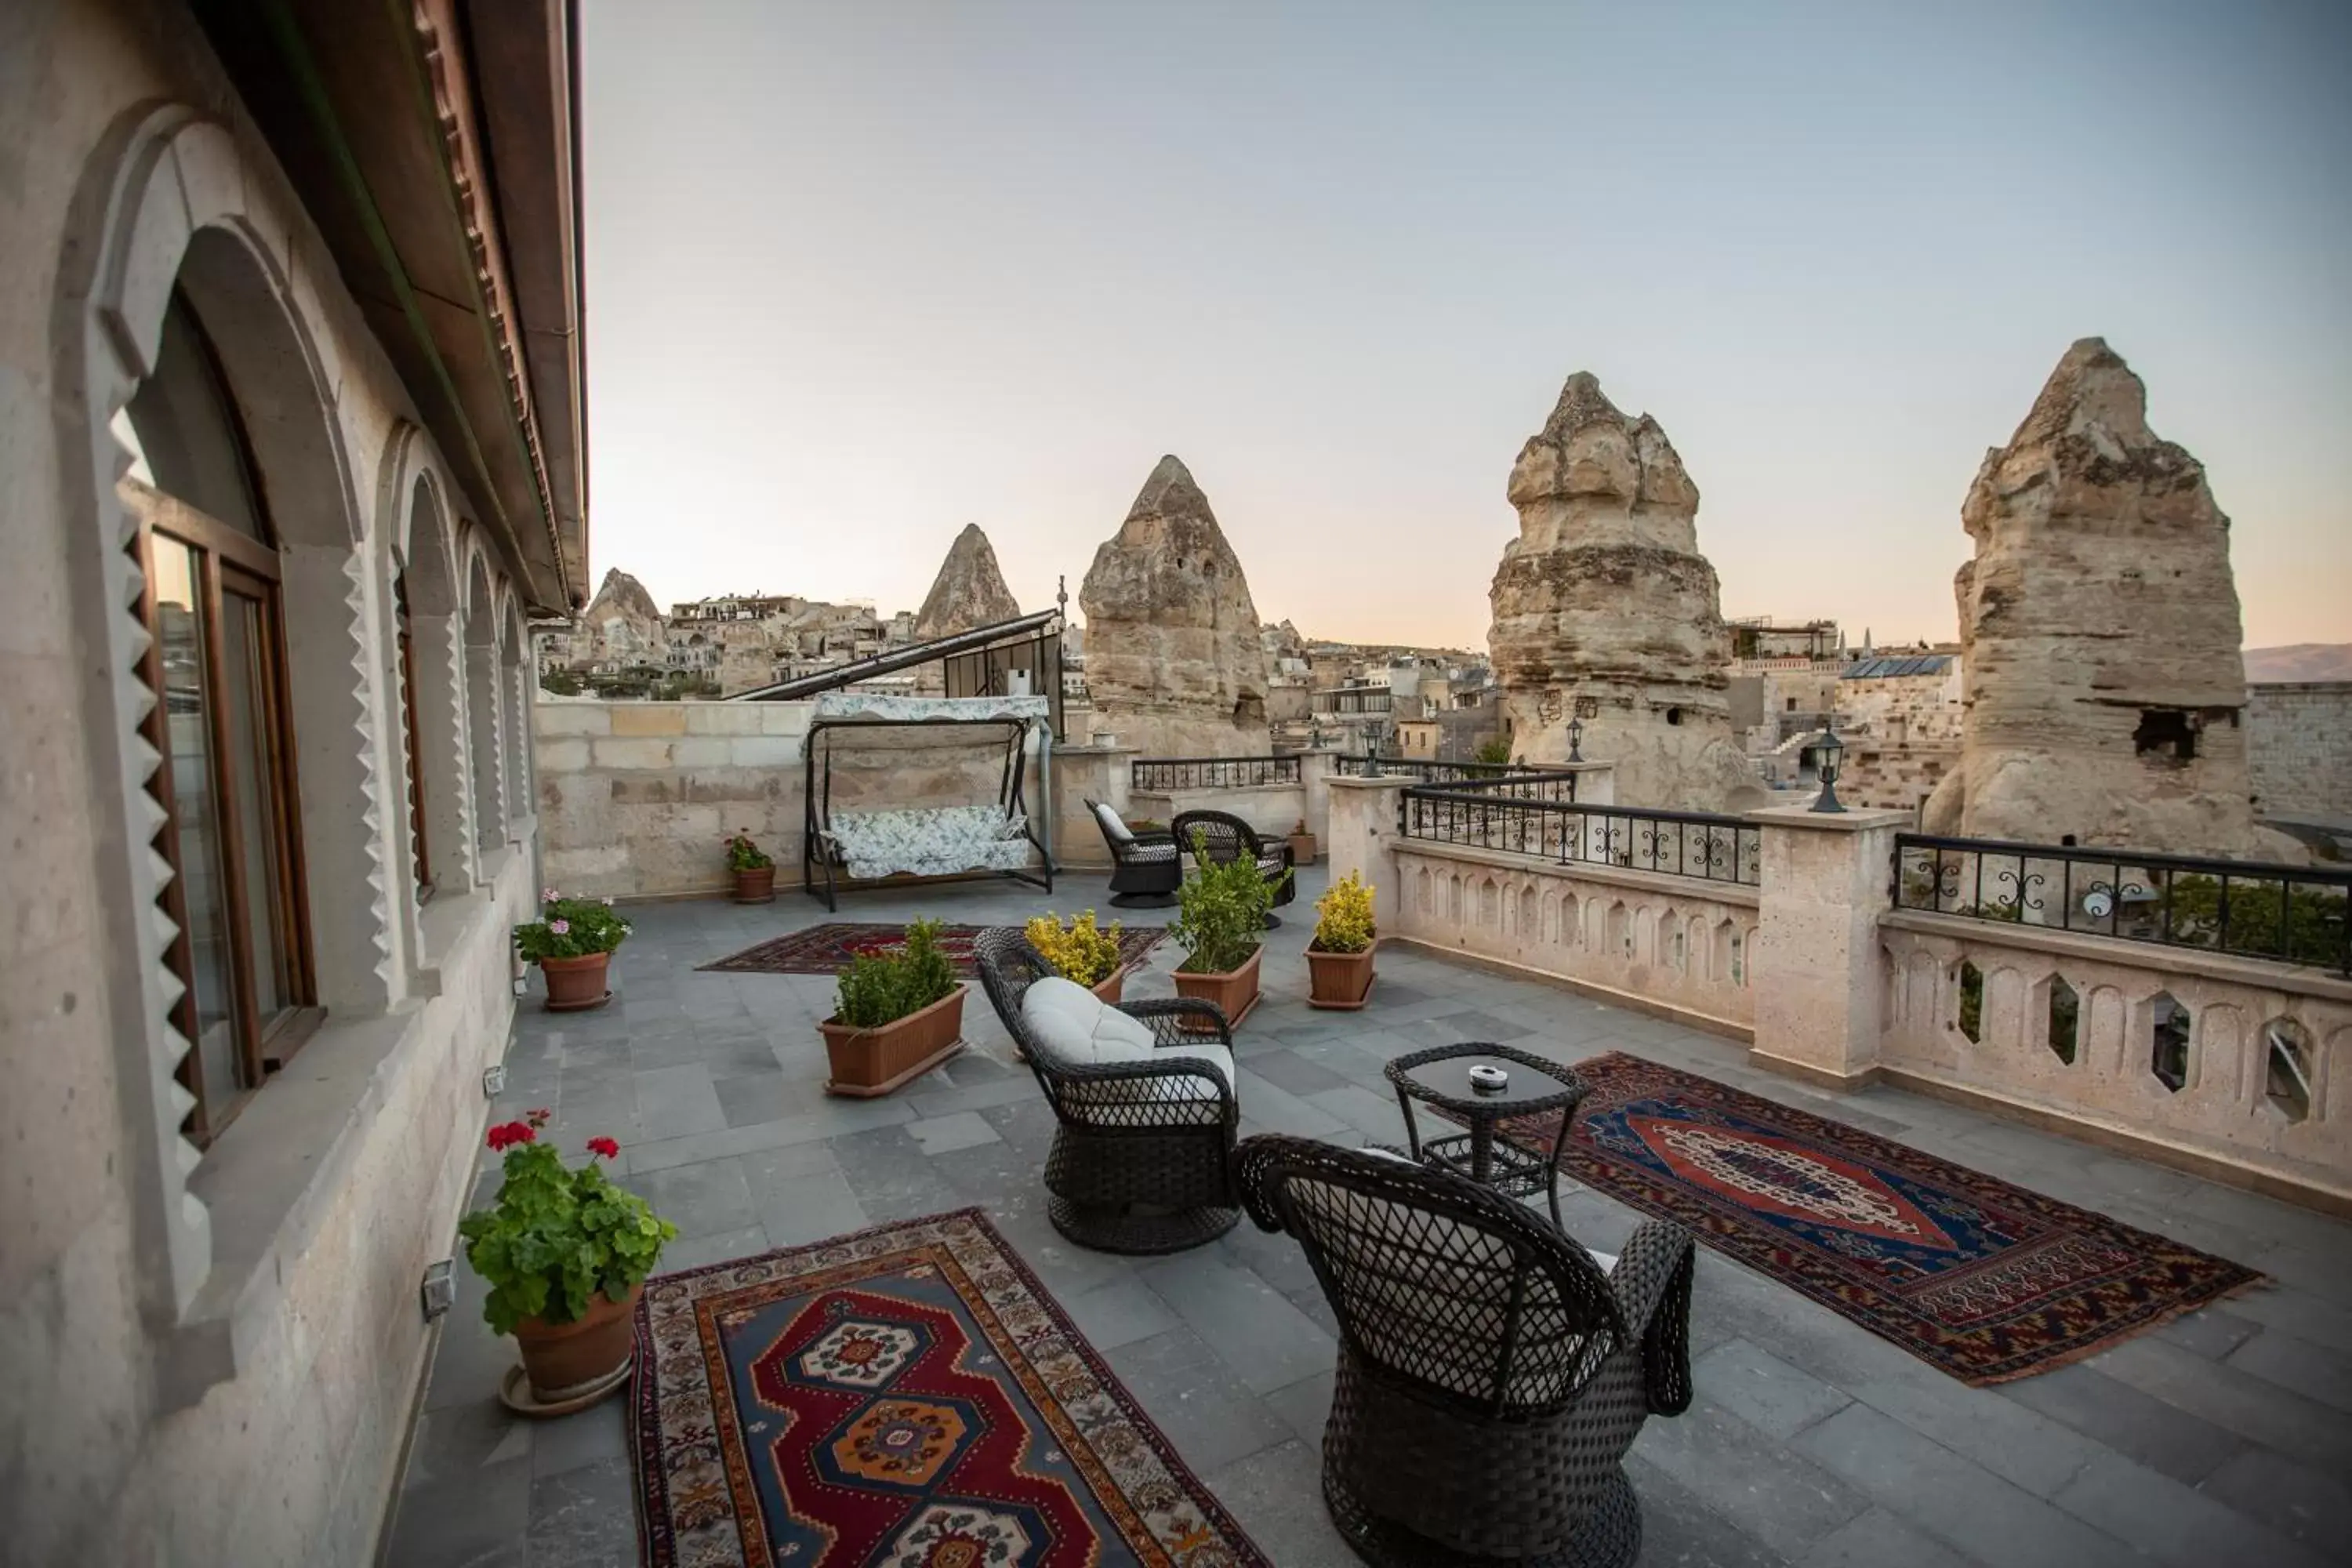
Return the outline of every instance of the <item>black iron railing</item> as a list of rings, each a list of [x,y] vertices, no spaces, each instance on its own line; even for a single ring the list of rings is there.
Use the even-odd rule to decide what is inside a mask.
[[[2352,974],[2352,869],[2289,867],[2121,849],[2065,847],[1919,835],[1897,835],[1895,857],[1895,901],[1897,908],[2333,968]]]
[[[1574,773],[1436,786],[1410,786],[1400,793],[1399,826],[1401,837],[1428,842],[1524,854],[1566,864],[1596,864],[1753,886],[1760,880],[1760,829],[1737,816],[1577,803],[1572,799]],[[1570,798],[1558,800],[1516,795],[1511,789],[1538,787],[1557,777],[1570,781]]]
[[[1445,785],[1463,783],[1478,784],[1517,778],[1567,779],[1567,792],[1543,798],[1573,799],[1574,773],[1531,763],[1494,763],[1381,757],[1374,760],[1383,775],[1410,777],[1425,785]],[[1350,762],[1342,767],[1356,765]]]
[[[1132,790],[1161,793],[1192,789],[1235,788],[1301,783],[1300,756],[1293,754],[1244,757],[1171,759],[1137,759],[1130,763],[1130,786]]]

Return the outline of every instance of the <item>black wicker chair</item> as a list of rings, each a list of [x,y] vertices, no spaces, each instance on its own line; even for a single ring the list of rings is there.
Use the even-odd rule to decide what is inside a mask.
[[[1094,817],[1114,861],[1114,869],[1109,881],[1111,904],[1122,907],[1166,907],[1173,902],[1183,876],[1183,862],[1171,836],[1164,831],[1138,834],[1130,830],[1114,809],[1089,798],[1083,803]]]
[[[1217,865],[1245,858],[1255,863],[1267,882],[1276,884],[1273,903],[1277,907],[1289,904],[1296,896],[1297,886],[1291,848],[1286,840],[1267,845],[1244,819],[1223,812],[1202,810],[1177,814],[1171,825],[1171,839],[1186,855],[1200,854]],[[1269,912],[1265,922],[1266,930],[1280,926],[1280,918]]]
[[[1238,1122],[1237,1102],[1230,1078],[1199,1052],[1204,1045],[1221,1045],[1229,1061],[1233,1037],[1223,1014],[1212,1002],[1185,998],[1128,1002],[1116,1010],[1148,1026],[1160,1054],[1149,1060],[1098,1064],[1065,1060],[1039,1042],[1024,1020],[1023,1003],[1032,984],[1055,973],[1018,930],[984,931],[975,943],[975,965],[994,1010],[1032,1068],[1060,1124],[1045,1171],[1049,1218],[1060,1232],[1083,1247],[1128,1254],[1171,1253],[1212,1241],[1238,1224],[1240,1208],[1230,1161]]]
[[[1642,1538],[1639,1508],[1621,1462],[1647,1415],[1679,1415],[1692,1397],[1686,1344],[1694,1243],[1680,1226],[1645,1221],[1607,1274],[1591,1255],[1536,1213],[1461,1175],[1416,1164],[1392,1152],[1354,1151],[1289,1136],[1260,1135],[1241,1143],[1234,1158],[1237,1182],[1255,1223],[1298,1238],[1341,1327],[1341,1348],[1322,1465],[1326,1500],[1336,1524],[1360,1558],[1386,1568],[1495,1568],[1498,1562],[1557,1568],[1621,1568],[1636,1561]]]

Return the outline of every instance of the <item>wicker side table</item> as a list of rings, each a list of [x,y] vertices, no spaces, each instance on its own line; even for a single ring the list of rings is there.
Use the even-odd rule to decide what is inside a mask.
[[[1486,1042],[1466,1042],[1405,1054],[1388,1062],[1383,1071],[1396,1089],[1414,1159],[1444,1166],[1506,1194],[1518,1196],[1545,1192],[1555,1226],[1560,1223],[1557,1172],[1576,1109],[1590,1089],[1571,1069],[1527,1052]],[[1563,1114],[1549,1159],[1494,1137],[1499,1121],[1558,1110]],[[1411,1107],[1417,1100],[1466,1124],[1467,1132],[1423,1141]],[[1473,1089],[1467,1070],[1481,1063],[1503,1068],[1509,1076],[1507,1086],[1496,1093]]]

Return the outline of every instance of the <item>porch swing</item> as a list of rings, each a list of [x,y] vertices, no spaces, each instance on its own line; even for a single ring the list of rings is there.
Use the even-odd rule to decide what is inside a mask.
[[[820,696],[804,743],[803,890],[836,910],[838,892],[919,879],[950,878],[988,871],[1052,891],[1050,707],[1045,696],[937,698],[840,691]],[[888,783],[907,785],[909,757],[932,762],[959,748],[971,752],[960,771],[973,775],[973,801],[950,805],[890,805],[887,788],[874,808],[835,806],[836,761],[845,780],[856,773],[881,773]],[[1037,734],[1041,809],[1034,820],[1024,795],[1031,732]],[[983,795],[985,765],[992,761],[997,779],[992,800]]]

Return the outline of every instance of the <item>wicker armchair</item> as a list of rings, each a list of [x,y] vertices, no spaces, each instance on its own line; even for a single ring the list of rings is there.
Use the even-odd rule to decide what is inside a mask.
[[[1150,1043],[1135,1059],[1086,1061],[1048,1040],[1028,994],[1042,979],[1066,985],[1018,930],[985,931],[975,944],[975,964],[990,1002],[1034,1072],[1060,1124],[1045,1168],[1049,1218],[1062,1234],[1087,1247],[1129,1254],[1164,1254],[1203,1244],[1232,1229],[1241,1215],[1230,1163],[1238,1124],[1230,1028],[1213,1003],[1184,998],[1130,1002],[1109,1011],[1143,1027],[1124,1029]]]
[[[1186,854],[1202,853],[1210,862],[1221,865],[1245,858],[1256,864],[1266,881],[1276,884],[1273,902],[1276,907],[1289,904],[1296,896],[1297,886],[1291,849],[1286,840],[1267,845],[1244,819],[1223,812],[1202,810],[1177,814],[1171,825],[1172,841]],[[1265,922],[1267,930],[1280,926],[1280,918],[1269,912]]]
[[[1165,907],[1172,902],[1183,878],[1183,862],[1171,836],[1164,831],[1135,834],[1111,807],[1088,798],[1083,802],[1096,821],[1113,859],[1114,868],[1109,883],[1112,905],[1123,907]]]
[[[1694,1243],[1680,1226],[1646,1221],[1609,1271],[1554,1226],[1508,1198],[1450,1172],[1417,1165],[1391,1151],[1352,1151],[1291,1136],[1260,1135],[1241,1143],[1234,1155],[1235,1176],[1253,1220],[1298,1238],[1341,1327],[1341,1352],[1324,1447],[1323,1488],[1333,1520],[1360,1557],[1386,1568],[1496,1568],[1496,1563],[1625,1565],[1636,1561],[1641,1535],[1639,1508],[1621,1462],[1647,1415],[1679,1415],[1692,1397],[1686,1344]]]

